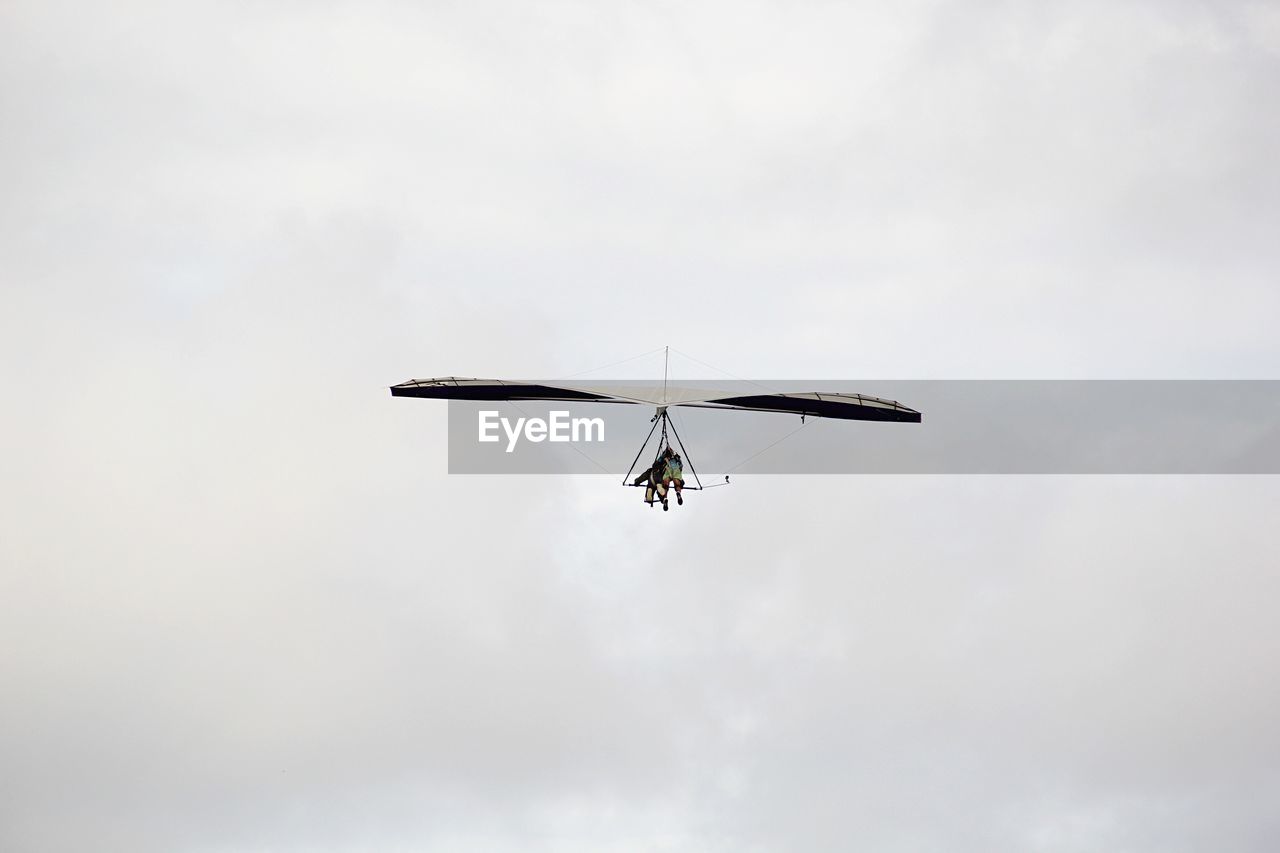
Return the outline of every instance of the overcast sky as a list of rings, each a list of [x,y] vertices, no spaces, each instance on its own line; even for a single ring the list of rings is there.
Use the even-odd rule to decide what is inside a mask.
[[[661,514],[604,477],[447,477],[444,403],[390,398],[388,384],[431,375],[564,377],[668,344],[738,375],[759,378],[1280,378],[1280,6],[1270,2],[873,3],[2,3],[0,8],[0,849],[7,851],[974,851],[1275,851],[1280,844],[1279,481],[1272,477],[749,477]],[[628,363],[615,376],[654,376],[661,356]]]

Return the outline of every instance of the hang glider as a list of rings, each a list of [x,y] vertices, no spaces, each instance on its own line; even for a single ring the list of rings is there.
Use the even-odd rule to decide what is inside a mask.
[[[697,485],[688,487],[698,491],[715,486],[703,486],[667,410],[680,407],[794,414],[807,417],[862,421],[921,423],[921,413],[892,400],[852,393],[786,392],[772,390],[756,383],[738,381],[735,391],[716,390],[666,382],[650,386],[637,383],[615,384],[505,380],[445,377],[405,381],[390,388],[392,396],[488,402],[593,402],[654,407],[653,426],[624,477],[622,485],[646,487],[645,502],[652,507],[657,499],[668,510],[667,488],[674,487],[678,504],[683,504],[683,468],[686,463]],[[660,426],[655,459],[634,482],[630,476]],[[668,429],[680,451],[674,451],[668,439]],[[743,384],[759,389],[742,394]],[[727,485],[730,477],[726,474],[721,485]]]
[[[775,393],[761,387],[760,393],[736,394],[681,385],[646,386],[533,382],[449,377],[405,381],[390,388],[393,396],[480,401],[507,401],[594,402],[654,406],[661,411],[675,406],[796,414],[804,416],[849,420],[920,423],[922,414],[895,401],[854,393]]]

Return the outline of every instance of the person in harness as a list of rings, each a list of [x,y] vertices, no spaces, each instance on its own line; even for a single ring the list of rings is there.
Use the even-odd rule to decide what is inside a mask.
[[[674,486],[678,505],[683,505],[682,490],[685,483],[683,476],[683,462],[681,456],[668,446],[660,458],[663,464],[662,481],[664,488]]]
[[[656,498],[662,504],[664,511],[669,510],[668,495],[670,488],[674,485],[678,504],[683,505],[682,489],[684,485],[683,472],[683,463],[681,458],[669,445],[658,457],[652,466],[633,481],[634,486],[646,485],[645,502],[652,506]]]
[[[646,485],[644,500],[651,508],[656,497],[662,505],[665,512],[669,509],[667,494],[667,485],[663,478],[666,468],[664,459],[659,457],[650,468],[645,471],[633,482],[633,486]]]

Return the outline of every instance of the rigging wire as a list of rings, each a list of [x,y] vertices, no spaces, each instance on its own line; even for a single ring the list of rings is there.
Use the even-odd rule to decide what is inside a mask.
[[[656,354],[664,349],[661,347],[650,351],[595,368],[570,375],[563,378],[570,379],[618,366],[627,363]]]
[[[606,475],[612,475],[611,471],[599,462],[582,450],[573,442],[568,442],[568,447],[576,452],[581,456],[589,461],[599,469]],[[512,400],[502,401],[508,403],[517,409],[527,419],[530,415],[516,401]]]
[[[726,475],[731,474],[739,468],[781,443],[785,441],[804,429],[817,420],[817,418],[805,421],[802,421],[801,425],[765,447],[748,457],[737,463],[725,471]]]
[[[766,391],[772,394],[786,393],[754,381],[737,375],[696,358],[679,350],[675,350],[676,354],[705,367],[718,372],[732,379],[744,382]]]

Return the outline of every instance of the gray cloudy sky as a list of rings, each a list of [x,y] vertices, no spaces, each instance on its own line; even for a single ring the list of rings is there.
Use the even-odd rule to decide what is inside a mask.
[[[0,849],[18,851],[975,851],[1274,851],[1280,843],[1280,632],[1276,477],[755,477],[661,515],[604,478],[445,477],[444,404],[390,398],[385,386],[416,375],[564,376],[668,344],[745,377],[913,378],[1278,378],[1280,299],[1280,7],[1270,2],[872,3],[13,3],[0,5],[0,485]],[[618,375],[653,375],[652,358]]]

